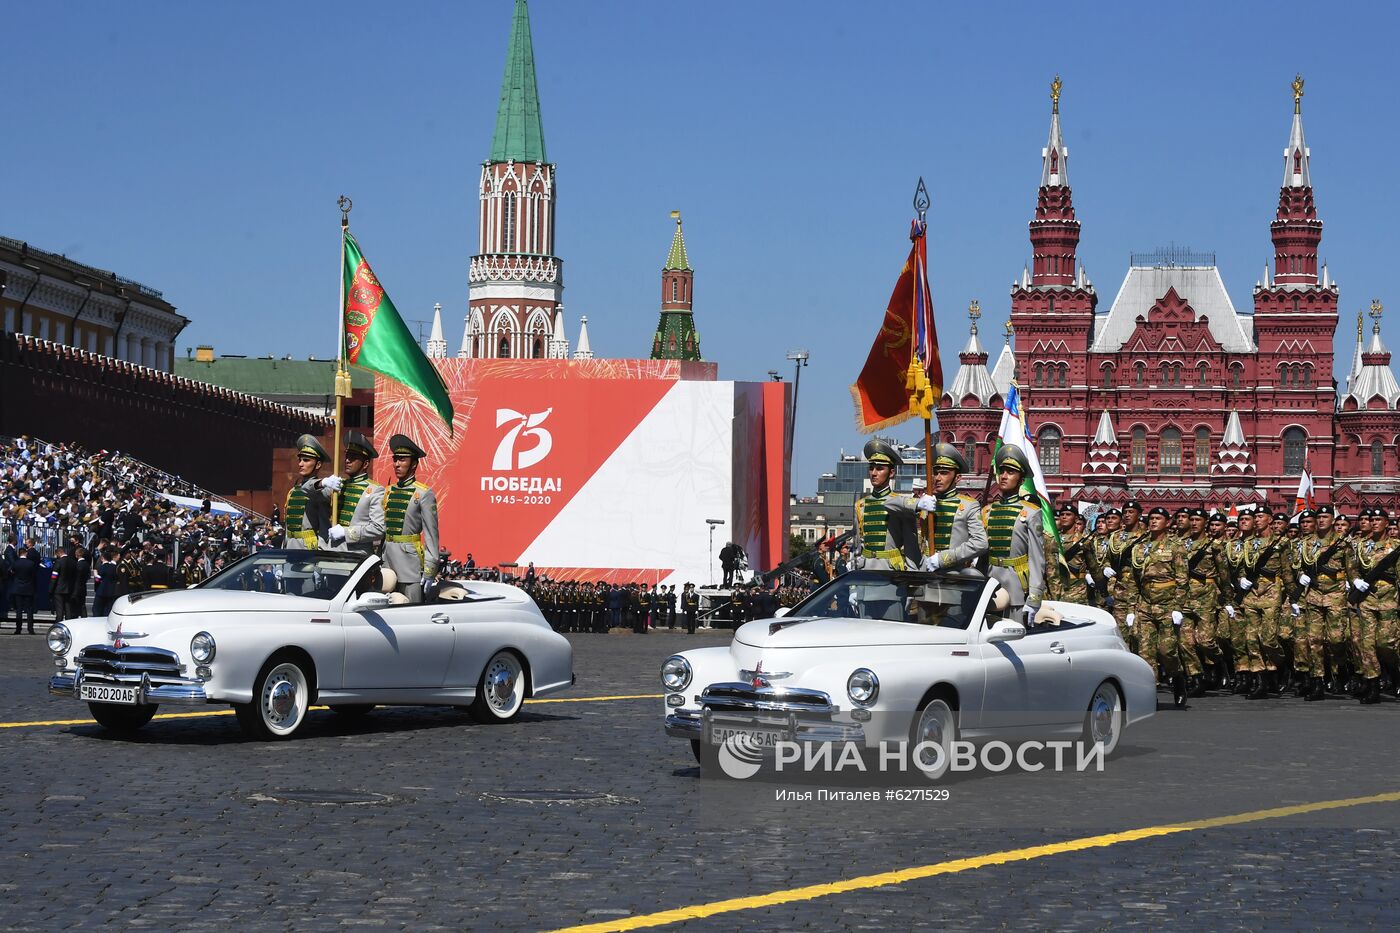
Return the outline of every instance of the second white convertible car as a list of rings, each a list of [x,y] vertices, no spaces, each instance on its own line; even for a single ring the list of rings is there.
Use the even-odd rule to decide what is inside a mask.
[[[790,742],[853,742],[871,750],[889,742],[934,743],[947,750],[954,739],[1080,737],[1113,752],[1125,727],[1156,713],[1156,682],[1149,665],[1126,648],[1108,612],[1074,603],[1047,603],[1029,630],[1020,615],[1006,612],[1006,593],[995,581],[976,576],[871,570],[851,572],[835,579],[778,619],[752,621],[737,630],[730,646],[695,649],[667,658],[661,671],[667,735],[689,740],[695,752],[737,738],[752,748]]]
[[[361,715],[377,705],[466,705],[477,720],[491,724],[515,718],[526,698],[559,692],[574,683],[571,645],[548,625],[530,596],[514,586],[484,582],[443,585],[431,601],[412,604],[393,594],[393,573],[374,556],[329,551],[269,550],[248,556],[193,589],[140,593],[119,599],[108,617],[69,620],[52,626],[47,637],[55,668],[49,692],[87,702],[95,720],[109,729],[128,732],[148,723],[158,706],[232,705],[244,730],[254,738],[286,739],[299,729],[310,706],[319,702],[344,715]]]

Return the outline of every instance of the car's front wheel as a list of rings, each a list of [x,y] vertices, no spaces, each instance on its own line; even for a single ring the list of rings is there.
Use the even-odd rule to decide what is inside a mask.
[[[927,701],[920,709],[912,730],[911,745],[914,766],[930,780],[938,780],[945,775],[950,765],[950,758],[956,734],[956,720],[954,712],[946,700],[936,697]]]
[[[518,656],[507,649],[494,654],[483,670],[470,711],[471,716],[478,722],[489,724],[505,723],[514,719],[522,708],[526,686],[523,667]]]
[[[1105,758],[1112,755],[1118,746],[1123,726],[1123,702],[1121,693],[1113,682],[1106,680],[1098,686],[1090,701],[1085,717],[1082,738],[1083,744],[1087,747],[1102,744]]]
[[[283,656],[274,658],[265,665],[254,685],[252,703],[235,705],[236,716],[246,736],[259,740],[281,740],[289,738],[303,724],[310,702],[310,681],[301,661]]]
[[[109,731],[123,734],[135,732],[148,723],[155,714],[157,706],[151,705],[128,706],[103,703],[88,703],[93,720]]]

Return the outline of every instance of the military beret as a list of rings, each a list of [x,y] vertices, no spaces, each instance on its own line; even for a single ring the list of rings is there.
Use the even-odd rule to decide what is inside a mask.
[[[1212,510],[1209,516],[1209,520],[1213,522],[1221,522],[1225,521],[1225,516],[1218,510]]]
[[[1078,515],[1077,511],[1072,505],[1067,504],[1060,507],[1056,510],[1056,515],[1063,514]]]
[[[1004,466],[1011,465],[1023,475],[1031,473],[1029,460],[1020,446],[1012,444],[1002,445],[994,457],[995,466],[999,472]]]
[[[1333,506],[1329,504],[1325,505],[1317,506],[1316,513],[1318,515],[1335,515],[1335,511]]]
[[[351,430],[345,436],[346,451],[350,454],[356,454],[366,459],[377,459],[378,453],[369,439],[359,431]]]
[[[1312,509],[1305,509],[1296,514],[1296,518],[1300,519],[1309,518],[1315,518],[1318,513]]]
[[[872,439],[865,444],[863,452],[865,458],[868,462],[895,465],[902,464],[903,460],[891,444],[879,439]]]
[[[1133,509],[1142,512],[1142,505],[1136,500],[1130,500],[1124,505],[1123,510]]]
[[[309,434],[303,434],[296,440],[297,456],[308,456],[323,462],[327,460],[329,456],[324,448],[314,436]]]
[[[1274,521],[1275,520],[1286,522],[1289,520],[1289,516],[1285,513],[1281,512],[1275,512],[1272,517]]]
[[[426,453],[415,443],[404,434],[393,434],[389,440],[388,445],[390,449],[395,456],[407,455],[419,459],[426,457]]]
[[[1121,516],[1122,513],[1120,509],[1116,508],[1111,508],[1104,513],[1104,517],[1115,516]]]
[[[1374,511],[1368,507],[1363,507],[1358,512],[1357,518],[1370,518]]]
[[[1159,506],[1153,508],[1147,513],[1149,517],[1159,516],[1170,519],[1172,517],[1165,508]]]
[[[1206,514],[1203,508],[1198,507],[1187,510],[1189,516],[1193,518],[1205,518]]]
[[[943,442],[936,445],[934,452],[935,456],[934,467],[951,468],[961,473],[967,471],[968,465],[959,451],[951,444]]]

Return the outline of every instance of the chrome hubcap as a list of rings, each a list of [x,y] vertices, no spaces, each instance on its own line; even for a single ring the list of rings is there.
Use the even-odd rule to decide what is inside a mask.
[[[928,743],[941,748],[944,744],[945,726],[943,719],[943,709],[930,707],[923,712],[917,732],[918,744]],[[935,760],[936,753],[922,748],[918,754],[924,765],[932,765]]]
[[[517,662],[509,655],[500,655],[493,659],[485,679],[488,703],[496,710],[509,715],[520,702],[515,691],[521,672]]]
[[[1095,694],[1090,718],[1093,740],[1098,743],[1107,744],[1112,741],[1115,726],[1116,696],[1110,688],[1101,688]]]
[[[279,731],[285,731],[297,725],[304,711],[305,681],[298,669],[290,665],[281,665],[269,675],[264,689],[262,706],[265,720],[270,727]]]

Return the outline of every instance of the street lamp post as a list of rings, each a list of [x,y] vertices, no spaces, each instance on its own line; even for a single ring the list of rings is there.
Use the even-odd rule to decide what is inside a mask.
[[[720,519],[707,519],[706,521],[709,527],[709,546],[710,558],[709,562],[710,576],[710,588],[713,589],[715,585],[714,580],[714,558],[713,537],[716,526],[724,524],[724,520]]]

